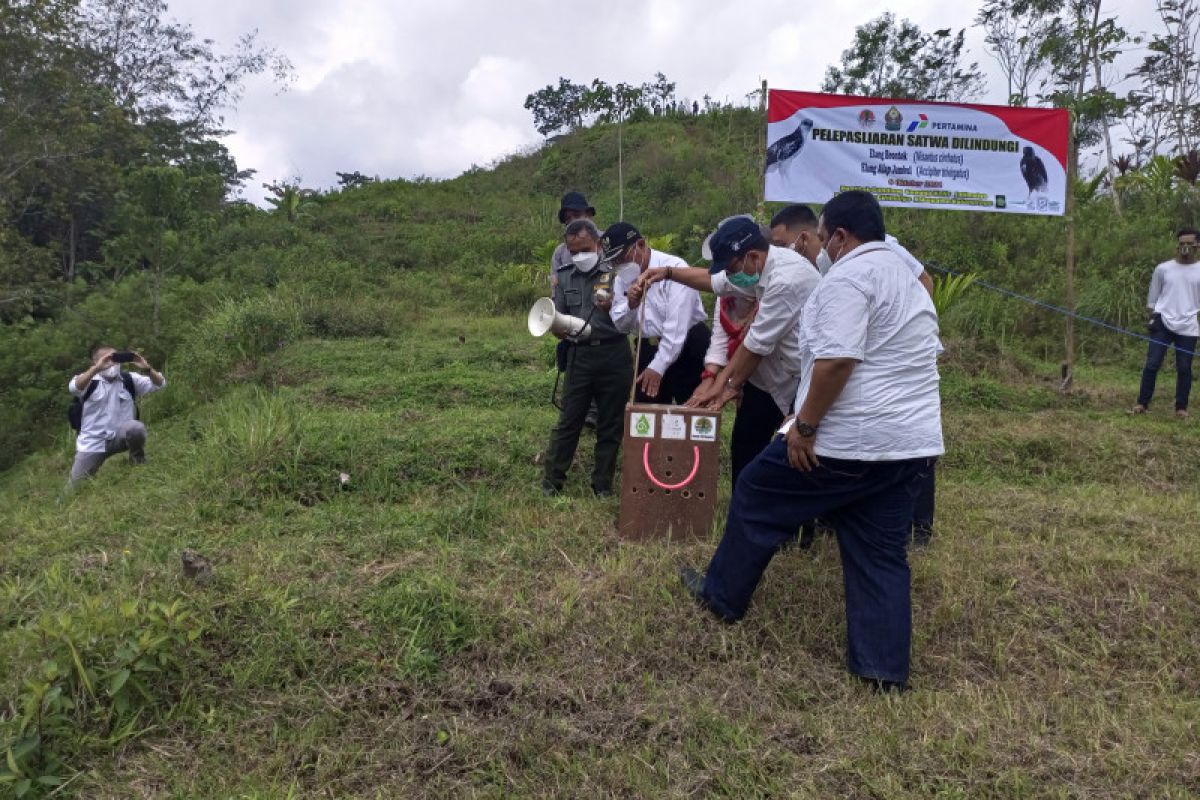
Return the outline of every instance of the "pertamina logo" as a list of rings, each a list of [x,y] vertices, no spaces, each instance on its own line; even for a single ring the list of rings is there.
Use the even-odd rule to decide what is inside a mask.
[[[918,129],[923,129],[927,127],[929,123],[928,117],[924,114],[918,114],[918,119],[911,122],[906,131],[910,133]]]

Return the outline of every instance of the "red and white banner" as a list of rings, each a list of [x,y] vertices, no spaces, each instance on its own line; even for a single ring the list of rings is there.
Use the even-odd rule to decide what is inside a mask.
[[[765,196],[766,200],[823,203],[842,190],[861,189],[872,192],[882,205],[1049,215],[1063,215],[1065,208],[1069,118],[1066,110],[870,98],[779,90],[769,91]]]

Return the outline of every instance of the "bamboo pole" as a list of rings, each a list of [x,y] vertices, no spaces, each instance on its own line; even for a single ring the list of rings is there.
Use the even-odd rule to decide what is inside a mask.
[[[1072,112],[1069,128],[1067,183],[1065,199],[1066,222],[1067,226],[1065,288],[1065,307],[1069,314],[1066,318],[1065,343],[1065,358],[1061,372],[1062,382],[1059,391],[1066,392],[1072,387],[1074,375],[1075,349],[1075,333],[1074,322],[1075,302],[1074,279],[1075,255],[1075,215],[1074,188],[1077,170],[1077,159],[1075,149],[1075,118]]]

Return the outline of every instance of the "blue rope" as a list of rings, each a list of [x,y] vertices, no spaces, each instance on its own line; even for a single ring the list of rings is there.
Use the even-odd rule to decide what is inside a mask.
[[[1134,338],[1153,343],[1164,344],[1148,336],[1123,328],[1093,317],[1086,316],[1052,304],[1029,297],[975,278],[972,285],[977,285],[1006,296],[1118,333]],[[923,262],[926,267],[945,274],[960,276],[966,274],[939,266],[930,262]],[[1177,352],[1194,356],[1197,353],[1180,348],[1176,344],[1175,348]]]

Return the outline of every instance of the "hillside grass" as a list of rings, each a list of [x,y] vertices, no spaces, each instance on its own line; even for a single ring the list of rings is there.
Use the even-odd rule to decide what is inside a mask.
[[[1055,366],[953,341],[942,373],[948,453],[939,472],[937,532],[930,548],[914,551],[913,691],[898,698],[873,694],[846,674],[840,565],[835,541],[821,537],[812,552],[784,551],[772,565],[744,623],[726,627],[697,610],[676,584],[678,563],[705,564],[719,534],[721,512],[708,542],[628,544],[615,537],[616,500],[594,500],[586,486],[593,438],[586,432],[564,497],[541,497],[539,457],[551,427],[552,343],[527,337],[520,314],[467,314],[437,290],[414,298],[412,280],[382,298],[344,303],[334,318],[317,319],[302,307],[271,312],[307,322],[254,327],[273,346],[221,369],[205,388],[176,373],[169,391],[142,404],[151,428],[149,467],[134,468],[118,457],[73,496],[62,493],[70,458],[69,437],[0,476],[0,710],[17,713],[50,663],[71,700],[60,725],[48,724],[26,772],[68,781],[59,793],[91,798],[462,797],[1192,797],[1199,791],[1200,544],[1196,535],[1199,423],[1174,420],[1166,402],[1174,376],[1164,371],[1156,409],[1137,419],[1123,414],[1136,388],[1137,363],[1080,369],[1076,393],[1058,395]],[[112,678],[121,643],[148,631],[161,658],[120,710]],[[205,555],[214,567],[210,582],[188,579],[179,566],[184,547]],[[174,628],[147,610],[155,601],[195,615]],[[77,676],[90,670],[100,679],[89,692]]]

